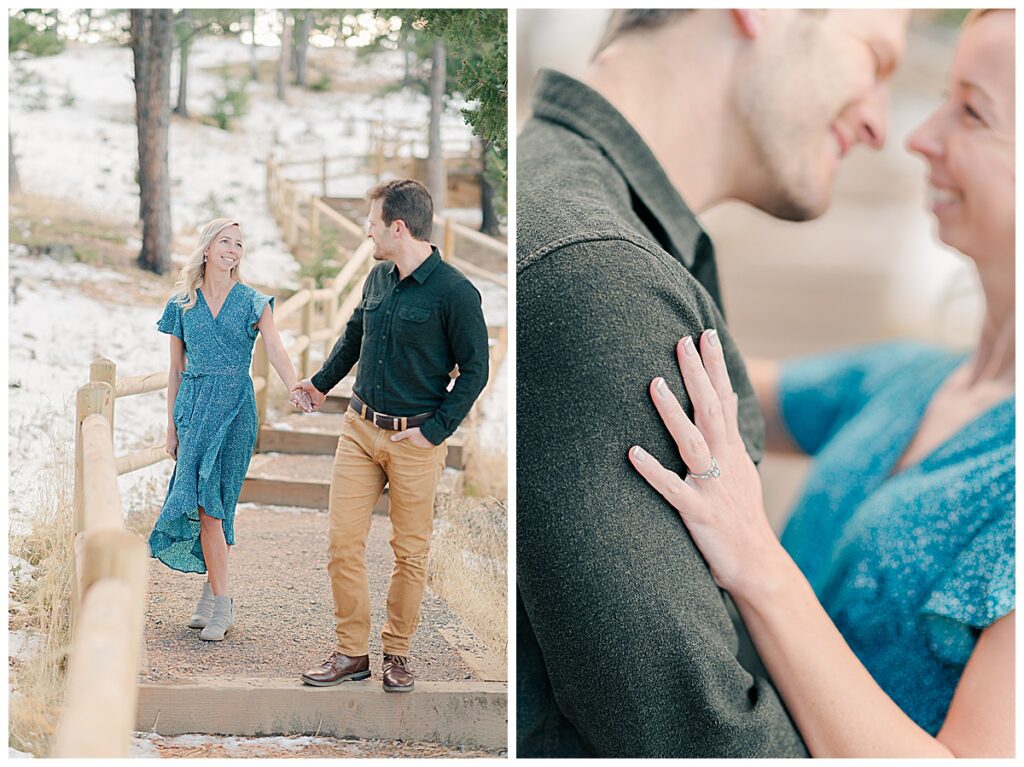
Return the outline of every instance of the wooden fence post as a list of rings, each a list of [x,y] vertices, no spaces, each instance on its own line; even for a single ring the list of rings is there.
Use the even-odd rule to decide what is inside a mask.
[[[80,587],[80,577],[82,570],[82,540],[85,529],[84,470],[83,423],[90,415],[100,414],[109,419],[112,414],[113,390],[108,383],[90,383],[79,388],[76,395],[75,450],[72,545],[73,567],[71,603],[71,623],[73,629],[80,610],[83,593]]]
[[[291,203],[289,211],[288,226],[287,230],[288,234],[287,243],[294,248],[297,244],[298,238],[299,200],[299,190],[297,186],[293,186],[292,189]]]
[[[84,488],[83,475],[84,461],[82,431],[83,422],[90,415],[99,413],[109,419],[112,415],[113,389],[108,383],[91,383],[78,388],[76,406],[74,497],[74,534],[80,533],[85,529],[84,506]]]
[[[312,341],[310,337],[312,332],[312,321],[314,305],[313,291],[315,290],[315,281],[311,278],[304,278],[301,282],[301,289],[310,292],[310,300],[302,307],[301,328],[301,334],[307,338],[307,342],[300,356],[300,380],[309,377],[310,351]]]
[[[455,231],[452,220],[446,217],[444,220],[444,237],[442,255],[445,260],[450,260],[454,257],[455,249]]]
[[[310,212],[309,235],[312,260],[314,264],[322,258],[322,244],[320,238],[320,201],[315,199],[310,202]]]
[[[325,153],[321,159],[321,196],[327,198],[327,157]]]
[[[90,383],[108,383],[115,395],[112,397],[109,418],[111,431],[111,435],[113,435],[115,421],[116,397],[116,364],[107,358],[99,357],[92,362],[90,368]]]

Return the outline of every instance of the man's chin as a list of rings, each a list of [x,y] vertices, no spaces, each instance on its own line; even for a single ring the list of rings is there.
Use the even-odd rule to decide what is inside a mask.
[[[798,194],[782,191],[767,205],[758,205],[762,210],[772,216],[781,220],[793,222],[804,222],[816,219],[827,211],[831,203],[831,189],[824,191]]]

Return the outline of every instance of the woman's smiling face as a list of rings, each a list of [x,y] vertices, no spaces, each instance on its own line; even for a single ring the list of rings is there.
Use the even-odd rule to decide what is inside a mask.
[[[226,228],[219,233],[211,244],[207,252],[207,268],[212,268],[221,271],[232,271],[240,262],[243,251],[243,242],[241,228],[236,224]]]
[[[914,132],[909,141],[910,150],[923,156],[929,166],[929,187],[931,210],[937,216],[940,240],[979,261],[989,260],[1002,253],[1013,254],[1014,236],[1015,179],[1014,16],[1013,10],[995,10],[986,13],[968,23],[961,35],[954,58],[946,100],[932,116]]]

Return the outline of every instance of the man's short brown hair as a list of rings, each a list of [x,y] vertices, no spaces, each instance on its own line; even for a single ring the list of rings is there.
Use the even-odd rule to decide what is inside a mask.
[[[632,30],[653,29],[663,26],[693,9],[613,9],[610,14],[604,34],[595,51],[595,56],[617,38]]]
[[[382,220],[387,227],[396,220],[403,220],[412,237],[417,240],[428,241],[431,235],[433,223],[433,203],[430,193],[422,183],[413,179],[396,179],[376,185],[367,194],[367,199],[371,202],[378,199],[382,200]]]

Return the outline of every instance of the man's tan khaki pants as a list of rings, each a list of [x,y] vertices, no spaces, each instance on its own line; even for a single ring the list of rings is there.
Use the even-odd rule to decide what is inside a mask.
[[[351,410],[347,410],[333,465],[329,513],[329,556],[328,571],[332,584],[337,636],[337,651],[349,656],[368,655],[371,612],[365,558],[365,544],[370,527],[372,510],[387,483],[389,487],[390,515],[393,530],[390,543],[396,559],[387,599],[387,621],[382,632],[383,653],[408,656],[410,640],[418,625],[421,601],[425,584],[436,486],[446,461],[447,445],[420,448],[407,439],[396,442],[390,440],[397,432],[377,427]]]

